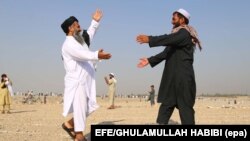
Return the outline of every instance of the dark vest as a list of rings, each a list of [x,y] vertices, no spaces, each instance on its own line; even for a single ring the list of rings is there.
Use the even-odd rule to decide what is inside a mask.
[[[90,40],[89,36],[87,32],[87,30],[84,30],[82,34],[82,38],[83,37],[85,42],[88,46],[89,48],[90,44]]]

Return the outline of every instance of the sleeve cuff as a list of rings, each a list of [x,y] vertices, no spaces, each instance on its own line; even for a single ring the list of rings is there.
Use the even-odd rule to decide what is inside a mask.
[[[95,60],[99,60],[98,55],[99,51],[95,51],[94,54],[94,56]]]
[[[147,57],[149,65],[153,68],[155,66],[150,62],[152,62],[151,59],[153,57],[149,57],[148,59]]]
[[[153,47],[152,44],[152,36],[147,37],[149,38],[149,43],[148,43],[150,48]]]
[[[94,20],[92,20],[91,25],[92,27],[97,28],[99,26],[99,22],[98,22]]]

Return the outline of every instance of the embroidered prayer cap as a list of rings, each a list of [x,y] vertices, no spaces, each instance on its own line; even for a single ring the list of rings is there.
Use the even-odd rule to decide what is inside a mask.
[[[114,73],[110,73],[109,75],[112,75],[114,77],[115,76]]]
[[[75,21],[79,22],[78,21],[74,16],[71,16],[65,20],[61,25],[62,30],[67,34],[69,31],[68,27],[69,28]]]
[[[190,15],[187,11],[181,8],[176,11],[174,12],[177,12],[183,15],[183,16],[189,20],[191,16]]]

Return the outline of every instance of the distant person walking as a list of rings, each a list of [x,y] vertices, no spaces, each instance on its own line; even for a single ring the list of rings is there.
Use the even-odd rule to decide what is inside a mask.
[[[8,85],[10,85],[10,82],[6,74],[2,74],[1,76],[0,91],[0,110],[3,115],[5,112],[9,114],[10,112],[10,106],[11,102],[10,93],[8,89]]]
[[[138,66],[140,68],[147,66],[149,63],[152,68],[164,60],[165,60],[165,66],[160,85],[158,97],[158,101],[161,105],[158,112],[157,123],[162,124],[168,124],[170,118],[173,112],[175,107],[179,109],[180,118],[182,124],[195,124],[195,118],[194,116],[195,112],[193,107],[195,103],[196,91],[196,87],[194,71],[193,66],[194,56],[193,56],[196,44],[201,50],[200,40],[199,42],[198,36],[194,28],[188,25],[190,19],[190,15],[185,9],[180,9],[174,12],[173,11],[172,22],[173,26],[172,33],[159,36],[155,36],[139,35],[136,40],[141,44],[148,43],[150,47],[165,46],[165,49],[160,53],[154,56],[148,58],[144,58],[140,59]]]
[[[151,90],[149,92],[149,96],[148,101],[150,101],[151,106],[155,105],[155,92],[154,85],[152,85],[150,86]]]
[[[45,105],[47,102],[47,95],[45,93],[44,97],[44,101],[43,99]]]
[[[116,81],[114,73],[110,73],[109,76],[109,80],[106,76],[105,79],[105,81],[108,86],[108,93],[109,101],[109,105],[108,109],[114,109],[115,107],[114,101],[115,101],[116,88],[117,80]]]

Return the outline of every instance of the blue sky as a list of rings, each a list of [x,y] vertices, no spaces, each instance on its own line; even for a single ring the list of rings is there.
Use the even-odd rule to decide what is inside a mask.
[[[116,73],[118,84],[117,90],[119,94],[146,93],[149,89],[149,85],[154,84],[158,89],[164,65],[164,62],[154,68],[148,67],[139,70],[136,66],[140,57],[148,57],[156,54],[164,49],[164,47],[150,48],[146,45],[140,45],[135,41],[135,37],[139,34],[158,35],[170,33],[172,27],[171,22],[172,12],[180,8],[185,8],[191,15],[190,24],[196,28],[202,41],[203,47],[202,51],[196,51],[194,65],[197,88],[197,94],[206,93],[250,93],[250,59],[249,55],[250,51],[250,27],[249,10],[250,1],[246,0],[237,1],[233,0],[181,0],[177,1],[163,0],[154,1],[150,0],[83,0],[24,0],[20,1],[14,0],[0,0],[0,73],[7,73],[13,82],[14,91],[24,91],[32,90],[36,93],[41,92],[57,92],[62,93],[64,88],[63,83],[63,78],[65,73],[61,57],[61,47],[66,35],[61,30],[60,25],[65,19],[72,15],[77,16],[82,28],[88,28],[91,20],[91,15],[98,7],[103,11],[104,15],[97,33],[91,46],[91,50],[95,51],[101,48],[112,54],[111,60],[99,62],[96,78],[97,82],[97,92],[99,95],[107,92],[107,87],[104,81],[104,77],[110,72]]]

